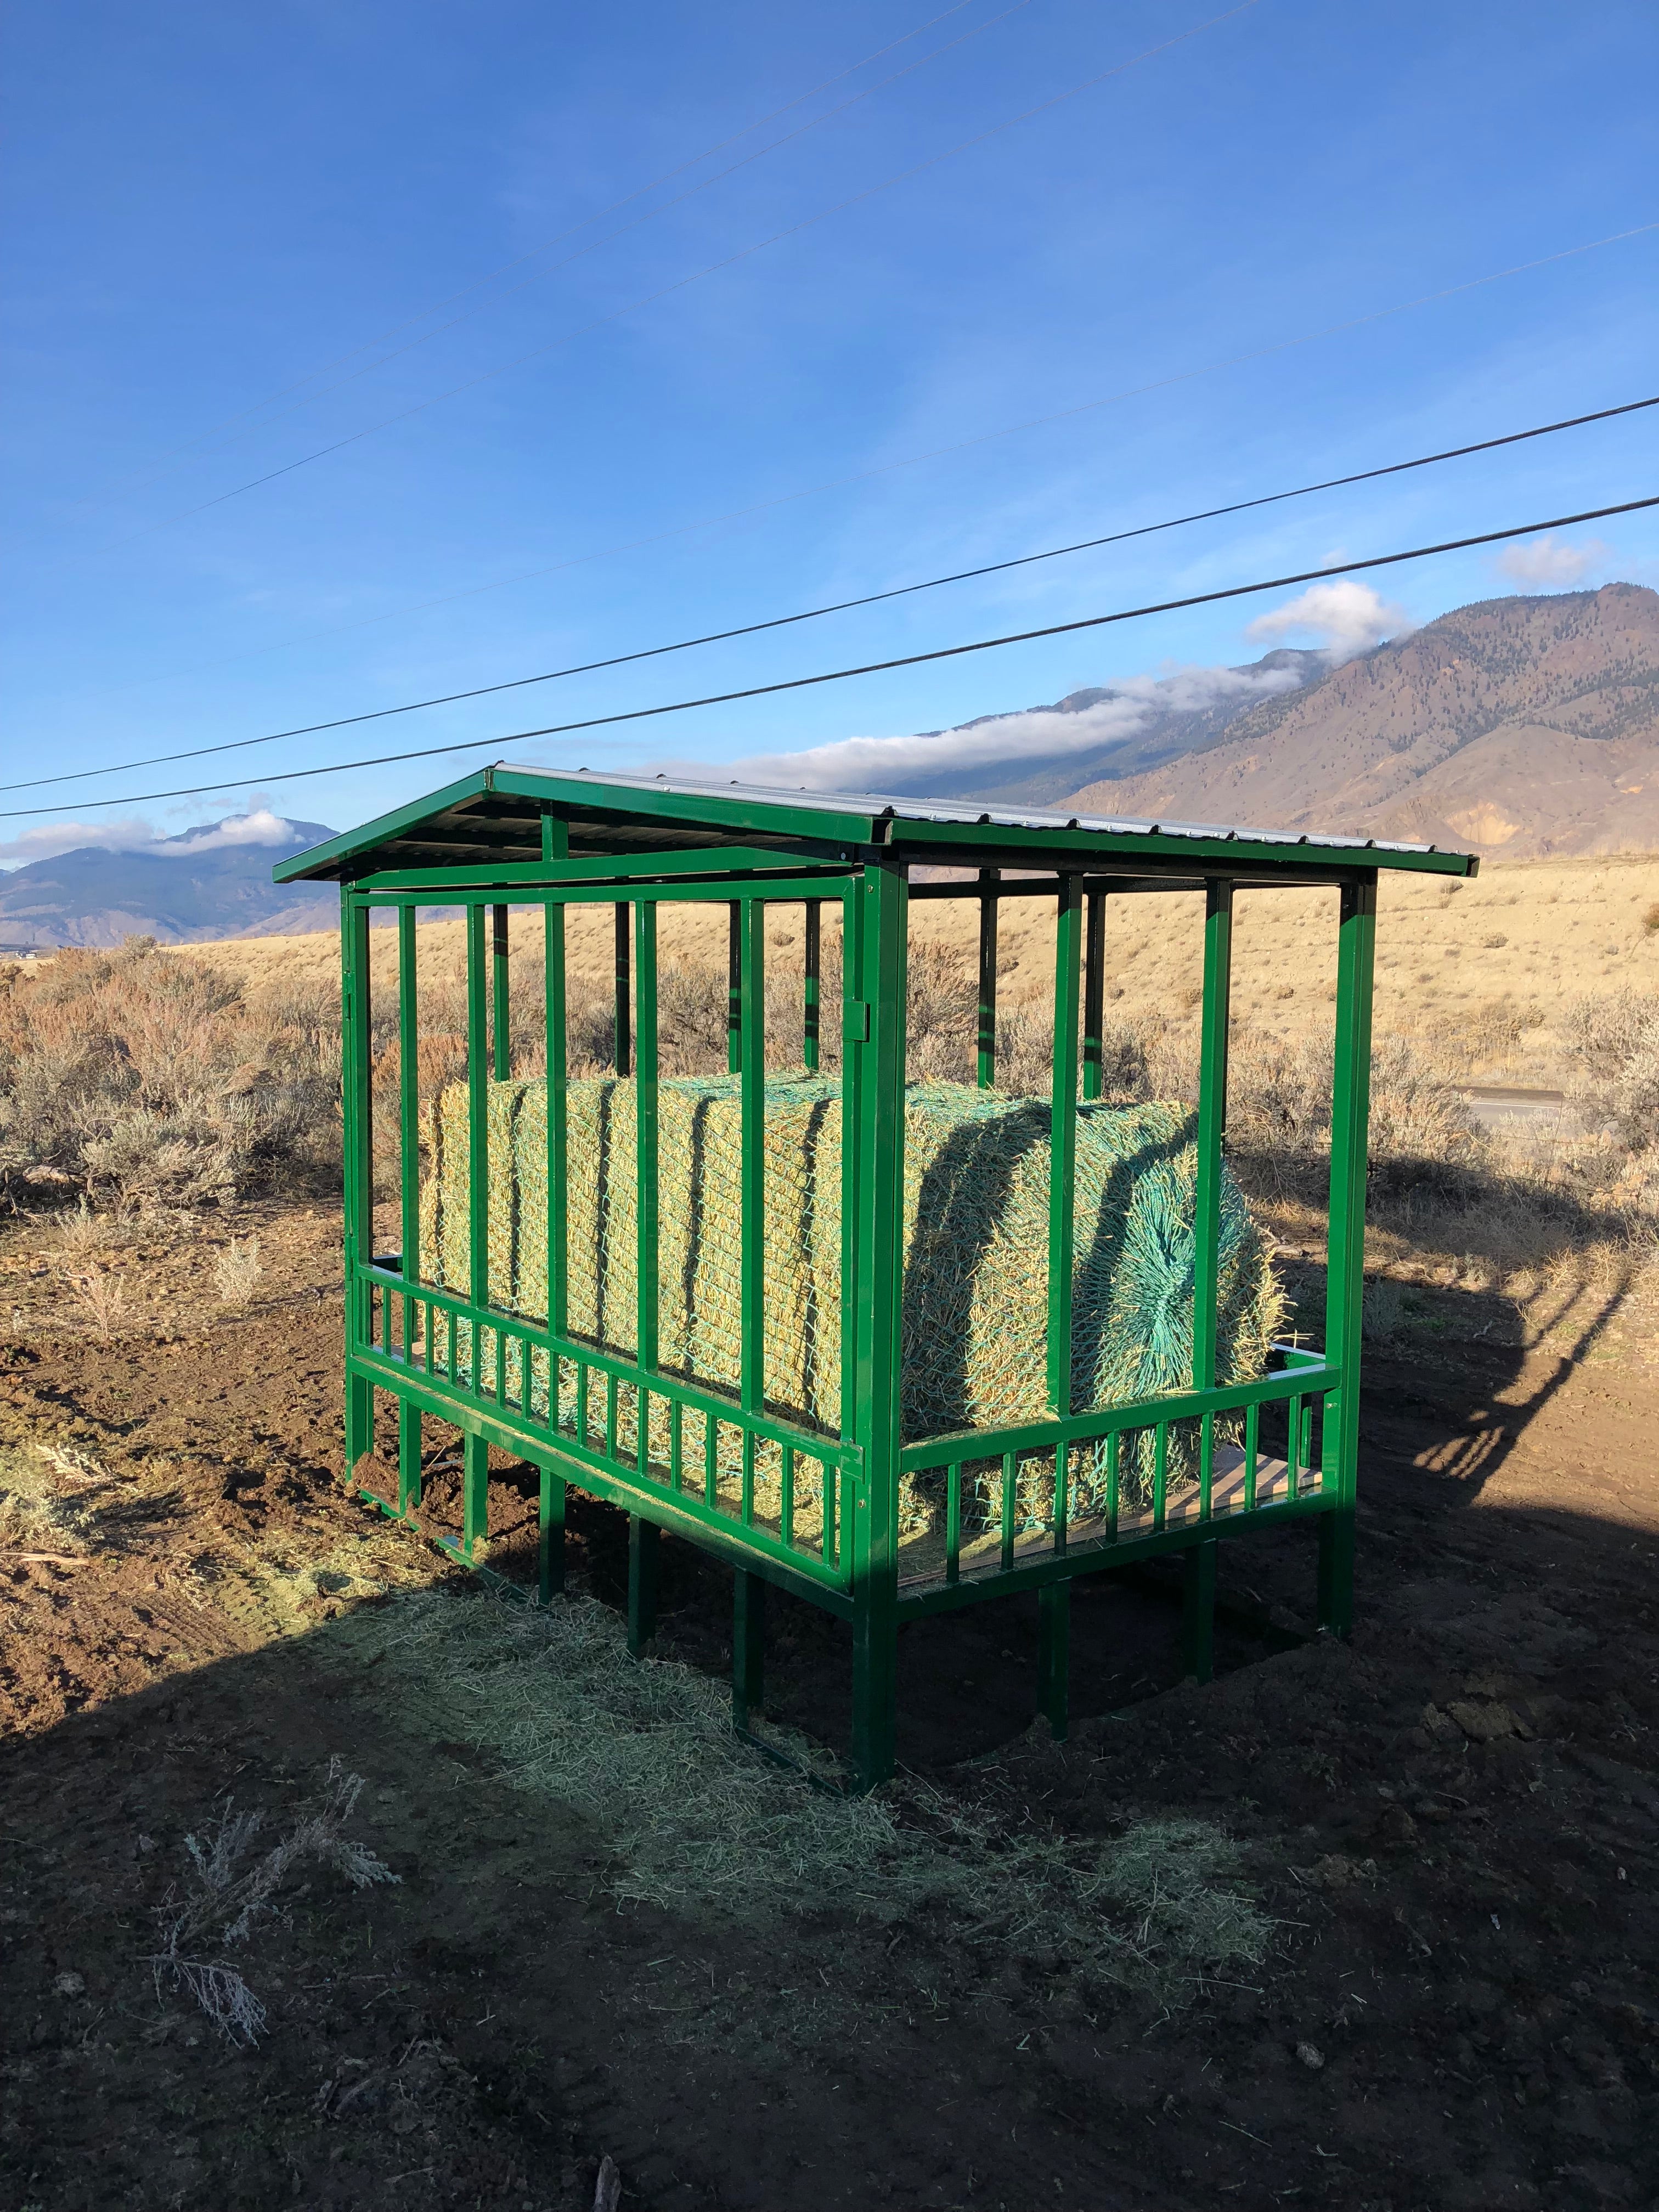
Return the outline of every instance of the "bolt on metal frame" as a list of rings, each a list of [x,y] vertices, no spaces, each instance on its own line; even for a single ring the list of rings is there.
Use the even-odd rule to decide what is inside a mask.
[[[566,1484],[573,1481],[629,1514],[629,1638],[637,1654],[654,1632],[659,1531],[694,1541],[734,1568],[733,1720],[742,1729],[763,1706],[764,1590],[775,1583],[849,1621],[854,1645],[853,1767],[860,1787],[877,1785],[894,1766],[898,1630],[904,1620],[1024,1589],[1039,1599],[1038,1708],[1065,1734],[1071,1580],[1162,1554],[1183,1559],[1185,1661],[1200,1680],[1211,1672],[1218,1539],[1298,1518],[1318,1522],[1318,1624],[1346,1637],[1352,1616],[1372,968],[1378,868],[1474,875],[1474,860],[1429,848],[985,811],[958,806],[489,769],[277,867],[277,879],[332,878],[343,883],[346,1470],[353,1480],[374,1445],[374,1392],[397,1401],[398,1493],[362,1493],[401,1516],[421,1506],[423,1419],[447,1421],[463,1437],[462,1525],[446,1547],[476,1563],[488,1533],[488,1447],[495,1444],[540,1469],[539,1601],[562,1588]],[[900,1428],[908,917],[911,901],[968,899],[980,912],[976,1080],[995,1080],[998,911],[1013,897],[1050,900],[1056,917],[1045,1416],[996,1428],[905,1441]],[[1191,1387],[1131,1403],[1075,1411],[1071,1401],[1074,1186],[1078,1103],[1099,1097],[1109,900],[1183,889],[1205,900]],[[1270,1373],[1243,1385],[1218,1382],[1217,1309],[1235,893],[1294,884],[1340,892],[1326,1324],[1323,1350],[1279,1346]],[[658,918],[664,905],[714,902],[728,909],[727,1060],[740,1096],[740,1374],[732,1391],[664,1368],[659,1346]],[[838,905],[843,947],[839,1423],[819,1429],[765,1401],[765,925],[768,908],[786,903],[805,913],[801,1066],[819,1064],[823,909]],[[631,1352],[571,1329],[565,918],[584,904],[615,910],[615,1069],[634,1083],[636,1340]],[[509,1079],[507,908],[540,908],[545,983],[547,1313],[540,1321],[489,1299],[489,1084]],[[431,1281],[420,1246],[418,908],[465,912],[470,1269],[465,1291]],[[369,921],[380,908],[396,918],[401,1252],[374,1250]],[[906,1473],[944,1470],[943,1560],[908,1573],[900,1555],[899,1486]],[[965,1551],[963,1504],[969,1469],[1000,1464],[1001,1528],[994,1550]],[[1045,1456],[1054,1468],[1053,1515],[1036,1532],[1017,1528],[1012,1500],[1020,1465]],[[1126,1438],[1152,1438],[1151,1501],[1120,1507],[1116,1470]],[[1083,1450],[1107,1469],[1104,1512],[1071,1516],[1070,1471]],[[782,1468],[777,1526],[755,1510],[757,1449]],[[1197,1425],[1197,1480],[1171,1483],[1170,1434]],[[793,1525],[801,1483],[823,1501],[809,1537]],[[1284,1419],[1283,1458],[1262,1449],[1263,1409]],[[722,1494],[720,1467],[741,1466],[738,1495]]]

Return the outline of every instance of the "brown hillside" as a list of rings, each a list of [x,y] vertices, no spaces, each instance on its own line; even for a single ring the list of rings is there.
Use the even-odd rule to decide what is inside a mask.
[[[1619,583],[1598,592],[1491,600],[1450,613],[1340,669],[1310,690],[1266,702],[1241,719],[1224,743],[1132,777],[1093,783],[1066,803],[1090,812],[1346,831],[1461,846],[1515,858],[1659,848],[1659,592]]]

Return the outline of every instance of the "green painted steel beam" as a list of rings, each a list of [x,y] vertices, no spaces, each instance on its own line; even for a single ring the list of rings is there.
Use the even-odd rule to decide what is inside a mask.
[[[1321,1533],[1318,1613],[1321,1627],[1345,1638],[1352,1630],[1353,1560],[1364,1284],[1364,1250],[1376,889],[1374,882],[1344,891],[1340,911],[1327,1274],[1326,1356],[1341,1375],[1334,1410],[1328,1400],[1325,1418],[1325,1465],[1334,1469],[1339,1510]]]
[[[746,902],[742,911],[739,974],[739,1054],[741,1091],[740,1246],[740,1395],[744,1412],[756,1413],[764,1408],[765,1259],[765,906],[758,900]]]
[[[975,1049],[975,1078],[978,1089],[993,1089],[995,1082],[999,926],[998,870],[988,868],[979,871],[976,895],[979,900],[978,933],[978,985]]]
[[[1231,882],[1218,878],[1206,888],[1205,916],[1194,1241],[1193,1377],[1195,1390],[1211,1390],[1216,1382],[1224,1136],[1227,1109],[1233,896]]]
[[[657,911],[653,905],[641,902],[634,908],[636,1000],[635,1039],[635,1181],[637,1360],[641,1370],[654,1370],[659,1362],[659,1173]]]
[[[495,860],[474,866],[438,862],[424,866],[406,865],[355,878],[354,889],[489,890],[535,889],[560,884],[599,885],[701,878],[799,877],[819,866],[829,876],[842,872],[854,856],[830,848],[818,859],[794,849],[781,851],[763,847],[701,848],[687,850],[599,856],[580,855],[535,861]]]
[[[1080,948],[1082,896],[1076,878],[1065,881],[1057,899],[1048,1260],[1046,1386],[1049,1407],[1062,1417],[1072,1411],[1072,1367]]]

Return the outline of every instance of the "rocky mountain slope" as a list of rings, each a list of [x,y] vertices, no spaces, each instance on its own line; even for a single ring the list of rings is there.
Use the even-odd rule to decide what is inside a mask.
[[[1593,592],[1494,599],[1460,609],[1285,694],[1252,704],[1229,721],[1218,738],[1137,771],[1075,786],[1066,804],[1091,813],[1340,831],[1423,841],[1516,857],[1659,849],[1659,592],[1622,582]]]

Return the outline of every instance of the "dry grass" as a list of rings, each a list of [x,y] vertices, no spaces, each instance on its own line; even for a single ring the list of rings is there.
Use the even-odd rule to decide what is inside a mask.
[[[69,1287],[84,1326],[102,1340],[108,1341],[125,1313],[129,1290],[125,1279],[110,1270],[95,1267],[68,1275]]]

